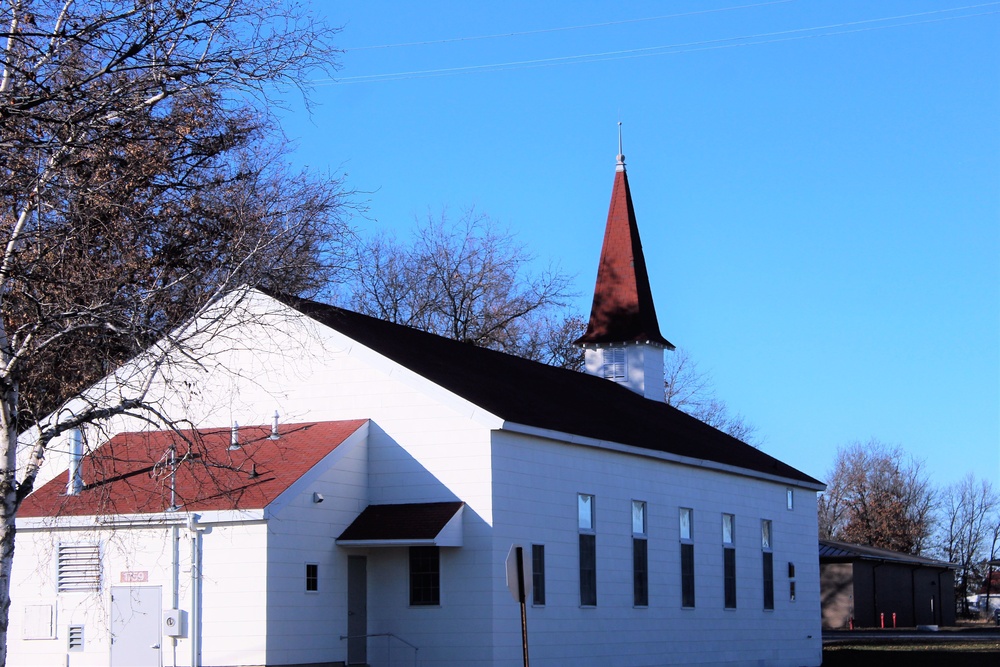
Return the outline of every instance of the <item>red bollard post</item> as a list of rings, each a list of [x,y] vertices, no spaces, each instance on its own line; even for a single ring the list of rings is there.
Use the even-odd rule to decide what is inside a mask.
[[[894,612],[893,611],[892,616],[893,627],[894,629],[897,627],[896,624],[896,618],[897,614]]]
[[[849,629],[852,630],[854,629],[854,621],[853,617],[850,617],[849,620]]]
[[[880,621],[881,629],[885,629],[885,616],[884,612],[880,614]]]

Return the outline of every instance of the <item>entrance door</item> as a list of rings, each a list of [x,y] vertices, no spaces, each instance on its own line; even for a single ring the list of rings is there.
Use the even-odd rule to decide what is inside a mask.
[[[162,611],[161,598],[161,586],[111,586],[111,667],[160,667],[161,620]]]
[[[348,619],[347,623],[348,635],[348,646],[347,661],[348,665],[362,665],[367,664],[367,565],[366,556],[348,556],[348,588],[347,597]]]

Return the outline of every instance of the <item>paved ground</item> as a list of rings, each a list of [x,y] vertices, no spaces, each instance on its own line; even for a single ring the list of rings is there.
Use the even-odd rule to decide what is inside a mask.
[[[824,645],[843,643],[899,641],[917,641],[930,643],[990,640],[1000,640],[1000,626],[978,626],[947,627],[941,628],[937,631],[918,631],[912,628],[906,628],[887,630],[870,629],[858,630],[846,630],[824,631],[823,636]]]
[[[1000,663],[1000,628],[978,624],[971,627],[942,628],[938,631],[917,631],[913,629],[840,631],[824,632],[823,667],[997,667]]]

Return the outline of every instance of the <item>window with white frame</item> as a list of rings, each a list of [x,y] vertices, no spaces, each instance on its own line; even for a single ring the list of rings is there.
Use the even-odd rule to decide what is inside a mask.
[[[786,488],[786,510],[794,510],[794,489],[790,488]]]
[[[736,561],[735,538],[735,515],[729,514],[722,514],[722,529],[724,565],[724,606],[728,609],[736,608]]]
[[[615,381],[620,382],[625,380],[627,375],[626,356],[626,350],[622,347],[615,347],[602,349],[602,360],[603,378]]]
[[[594,496],[589,494],[578,494],[579,561],[580,589],[580,606],[596,606],[597,600],[595,511],[595,503]]]
[[[306,592],[318,592],[319,588],[319,565],[316,563],[307,563],[305,566],[305,588]]]
[[[632,500],[632,506],[633,586],[634,606],[648,606],[648,560],[646,510],[646,501]]]
[[[763,606],[765,610],[774,610],[774,577],[772,543],[772,521],[764,519],[761,522],[762,575],[763,587]]]
[[[689,508],[679,508],[679,530],[681,565],[681,598],[682,608],[695,608],[695,577],[693,531],[693,510]]]

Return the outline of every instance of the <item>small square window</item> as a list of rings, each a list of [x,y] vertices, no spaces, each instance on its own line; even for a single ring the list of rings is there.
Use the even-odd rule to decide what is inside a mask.
[[[594,501],[594,496],[589,494],[578,494],[578,518],[580,531],[593,531],[595,524]]]
[[[633,500],[632,503],[632,531],[634,535],[646,535],[646,502]]]
[[[317,592],[319,579],[318,574],[318,564],[312,563],[307,563],[305,567],[306,568],[305,575],[305,590],[308,592]]]
[[[722,522],[723,544],[733,544],[735,535],[735,516],[731,514],[722,514]]]

